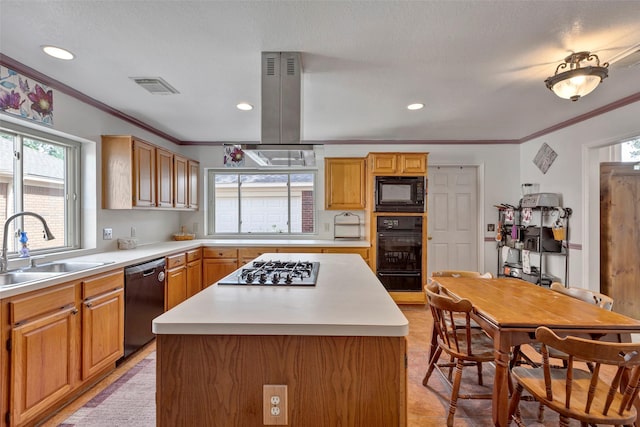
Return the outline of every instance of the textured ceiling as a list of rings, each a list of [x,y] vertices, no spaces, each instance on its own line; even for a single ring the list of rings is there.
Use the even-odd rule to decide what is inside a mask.
[[[640,43],[640,1],[161,1],[0,1],[0,52],[5,55],[182,141],[260,141],[260,64],[262,51],[301,51],[303,64],[303,140],[519,140],[536,132],[640,92],[640,65],[610,68],[609,77],[593,93],[576,102],[560,99],[547,90],[543,82],[570,51],[590,50],[606,62]],[[161,76],[181,93],[173,96],[152,96],[129,79],[142,76]],[[45,43],[67,48],[77,56],[73,61],[60,61],[44,55],[39,47]],[[241,100],[255,105],[254,111],[242,112],[234,107]],[[425,109],[408,112],[406,104],[423,101]]]

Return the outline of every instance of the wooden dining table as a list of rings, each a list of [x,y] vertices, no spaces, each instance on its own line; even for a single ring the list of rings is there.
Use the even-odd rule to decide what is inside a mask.
[[[492,278],[494,279],[437,277],[432,279],[457,298],[470,300],[474,307],[472,318],[493,338],[495,361],[495,378],[492,399],[492,417],[495,426],[503,427],[508,425],[509,377],[508,373],[511,351],[514,346],[534,342],[536,327],[547,326],[561,335],[577,335],[593,339],[618,342],[629,342],[633,333],[640,333],[640,321],[615,312],[604,310],[595,305],[581,301],[540,286],[515,278]]]

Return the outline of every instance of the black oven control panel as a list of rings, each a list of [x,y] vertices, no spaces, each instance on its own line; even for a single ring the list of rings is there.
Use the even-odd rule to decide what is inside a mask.
[[[394,230],[401,231],[421,231],[422,227],[422,217],[418,217],[404,216],[400,217],[382,216],[377,217],[377,231]]]

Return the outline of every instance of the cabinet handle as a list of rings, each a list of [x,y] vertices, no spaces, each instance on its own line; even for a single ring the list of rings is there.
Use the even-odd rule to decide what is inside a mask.
[[[78,309],[75,308],[70,312],[74,315],[76,315],[78,313]]]
[[[91,307],[92,305],[92,303],[91,302],[87,302],[85,303],[86,307]]]

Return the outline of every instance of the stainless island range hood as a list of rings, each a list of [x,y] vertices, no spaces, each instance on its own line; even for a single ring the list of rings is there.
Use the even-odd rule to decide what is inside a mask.
[[[315,156],[312,145],[301,145],[302,113],[302,65],[300,52],[262,52],[261,85],[261,144],[242,145],[242,148],[248,156],[260,166],[315,166]]]

